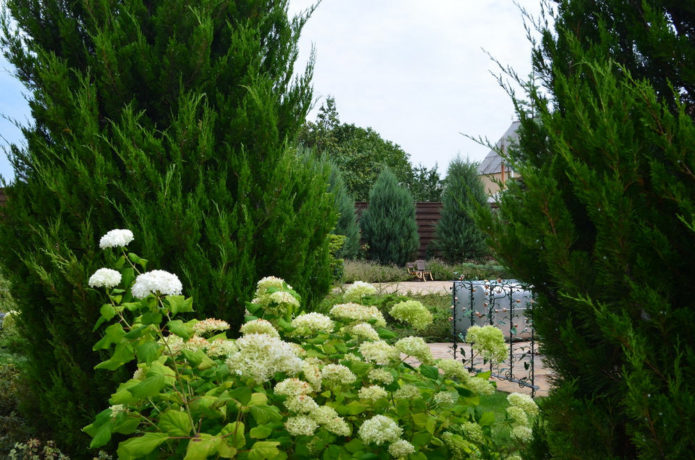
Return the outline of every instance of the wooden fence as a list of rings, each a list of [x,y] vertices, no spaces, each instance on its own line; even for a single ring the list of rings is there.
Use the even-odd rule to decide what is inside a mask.
[[[436,227],[441,215],[442,202],[416,202],[416,220],[420,242],[420,246],[417,254],[417,258],[424,259],[427,255],[427,249],[430,244],[435,238]],[[364,210],[368,207],[367,202],[355,202],[356,213],[360,216]]]

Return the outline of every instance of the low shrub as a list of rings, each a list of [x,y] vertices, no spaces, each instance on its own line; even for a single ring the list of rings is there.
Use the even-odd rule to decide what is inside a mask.
[[[405,268],[399,267],[395,265],[381,265],[373,261],[357,260],[345,260],[344,264],[343,283],[353,283],[356,281],[364,281],[370,283],[396,282],[403,281],[408,281],[412,279]]]
[[[206,458],[210,456],[250,459],[323,458],[396,458],[425,459],[503,458],[516,453],[528,440],[523,438],[500,446],[490,436],[496,422],[494,414],[475,410],[481,395],[495,393],[488,374],[469,375],[462,362],[449,359],[435,360],[421,337],[396,338],[378,307],[349,303],[333,305],[328,314],[302,312],[299,296],[281,279],[270,277],[259,280],[254,300],[247,305],[246,321],[237,340],[226,338],[227,322],[213,319],[200,320],[180,318],[193,310],[193,299],[181,296],[182,286],[175,275],[160,271],[138,273],[145,261],[124,251],[114,269],[99,269],[90,280],[90,286],[106,289],[108,297],[96,326],[108,324],[94,350],[107,350],[109,357],[96,368],[111,371],[131,365],[136,372],[113,393],[107,407],[84,429],[92,438],[92,449],[107,445],[113,436],[122,440],[118,445],[118,458]],[[423,306],[409,303],[406,308],[388,309],[405,320],[413,319],[420,330],[428,318]],[[506,418],[502,423],[514,428],[521,414]],[[530,418],[533,406],[524,400],[522,408]],[[415,358],[421,365],[413,367],[401,357]]]

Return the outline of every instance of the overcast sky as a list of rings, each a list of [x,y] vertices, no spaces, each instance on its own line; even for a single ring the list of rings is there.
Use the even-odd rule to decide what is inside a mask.
[[[452,159],[458,154],[480,162],[489,150],[464,137],[460,133],[486,137],[495,142],[507,129],[514,117],[511,101],[489,72],[497,69],[485,51],[524,76],[530,72],[530,45],[525,36],[522,17],[517,6],[510,0],[323,0],[305,27],[300,42],[300,62],[306,62],[313,44],[316,50],[314,78],[315,109],[308,118],[312,119],[326,96],[334,95],[341,121],[372,128],[385,138],[398,144],[411,155],[411,163],[432,167],[437,163],[442,174]],[[13,68],[0,57],[0,114],[27,124],[30,118],[22,87],[12,76]],[[22,143],[21,132],[3,117],[0,121],[0,145],[5,146],[7,142]],[[290,12],[295,13],[313,4],[315,0],[290,0]],[[0,157],[0,174],[7,179],[13,175],[4,153]],[[533,13],[539,11],[539,0],[521,0],[520,4]]]

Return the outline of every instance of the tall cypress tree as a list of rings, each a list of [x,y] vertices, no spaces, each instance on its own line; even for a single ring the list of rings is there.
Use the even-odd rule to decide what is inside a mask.
[[[360,233],[356,218],[354,201],[348,192],[342,177],[341,171],[332,161],[330,164],[331,172],[329,182],[329,189],[334,196],[334,203],[339,216],[336,226],[333,233],[337,235],[341,235],[345,236],[345,240],[338,254],[339,257],[351,259],[357,258],[360,248]]]
[[[214,2],[203,0],[193,3],[179,0],[121,1],[7,0],[2,39],[5,54],[28,89],[34,124],[23,131],[29,146],[24,150],[14,147],[12,161],[16,177],[0,227],[0,254],[10,276],[22,315],[22,331],[30,340],[30,379],[37,401],[31,409],[33,419],[53,431],[55,438],[82,454],[87,439],[80,431],[115,387],[111,376],[92,368],[101,358],[90,350],[101,331],[92,332],[102,296],[86,286],[87,277],[104,263],[104,253],[97,248],[99,236],[113,228],[132,228],[136,238],[131,248],[150,259],[150,266],[179,274],[200,315],[221,317],[238,326],[257,279],[270,274],[285,277],[309,303],[328,291],[331,276],[326,236],[336,223],[332,200],[327,190],[328,169],[299,161],[290,149],[311,103],[311,65],[298,79],[292,79],[298,37],[307,15],[288,19],[287,0]]]
[[[542,45],[536,50],[534,66],[543,84],[542,90],[529,84],[528,101],[516,101],[521,120],[519,149],[511,154],[515,169],[523,178],[502,195],[498,218],[488,213],[482,220],[482,227],[490,231],[496,253],[518,278],[533,285],[537,298],[532,317],[547,361],[555,372],[555,386],[543,404],[547,436],[539,436],[539,446],[558,458],[689,458],[695,446],[695,400],[695,349],[693,342],[695,286],[692,282],[693,236],[695,229],[695,125],[692,117],[695,58],[692,32],[695,21],[682,2],[653,1],[637,2],[599,1],[559,2],[554,31],[544,30]]]
[[[460,262],[466,259],[478,258],[486,255],[487,249],[484,235],[477,227],[472,214],[477,206],[486,206],[486,196],[484,187],[478,176],[476,164],[457,158],[450,163],[444,183],[444,190],[442,196],[443,206],[440,219],[437,224],[435,246],[444,259],[450,262]]]
[[[368,207],[364,212],[360,222],[363,238],[368,245],[367,255],[369,259],[378,261],[379,263],[404,265],[414,254],[418,248],[419,238],[415,216],[415,205],[411,195],[406,188],[400,185],[396,177],[388,168],[384,168],[369,193]]]

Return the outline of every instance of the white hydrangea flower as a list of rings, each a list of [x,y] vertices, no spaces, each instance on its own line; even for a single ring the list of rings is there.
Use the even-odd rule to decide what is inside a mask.
[[[207,339],[199,336],[194,336],[184,343],[183,349],[191,351],[203,350],[207,349],[210,345]]]
[[[522,425],[518,425],[513,427],[510,434],[513,439],[523,442],[528,442],[532,440],[533,436],[532,429],[527,426]]]
[[[250,334],[266,334],[274,337],[278,337],[280,336],[278,332],[272,324],[268,321],[264,319],[257,319],[247,322],[241,326],[240,331],[243,335]]]
[[[361,281],[355,281],[352,285],[348,287],[344,295],[344,299],[348,302],[359,302],[364,296],[376,294],[377,290],[374,286],[368,283]]]
[[[486,380],[481,378],[470,378],[465,383],[468,388],[475,393],[482,395],[490,395],[494,394],[495,390],[492,384]]]
[[[181,295],[182,291],[182,285],[178,277],[174,274],[161,270],[155,270],[138,275],[132,287],[131,291],[134,297],[140,299],[146,298],[149,294],[172,295]]]
[[[426,342],[420,337],[415,337],[411,336],[398,340],[395,344],[395,348],[400,352],[408,356],[414,357],[424,364],[429,364],[434,360],[430,349]]]
[[[117,271],[112,269],[106,268],[100,268],[89,278],[88,283],[89,287],[98,288],[102,287],[105,288],[113,288],[119,285],[122,278],[121,274]]]
[[[327,423],[323,425],[326,430],[337,435],[346,437],[351,435],[352,431],[351,427],[343,418],[339,417],[334,417]]]
[[[381,399],[386,398],[388,395],[387,391],[379,385],[372,385],[370,386],[361,388],[358,393],[358,397],[363,400],[374,401]]]
[[[393,419],[382,415],[377,415],[369,419],[364,421],[360,427],[358,433],[360,438],[367,444],[372,443],[379,445],[386,443],[391,443],[397,441],[401,436],[403,431]]]
[[[461,429],[465,436],[471,441],[481,444],[485,442],[485,437],[481,426],[474,422],[465,422],[461,425]]]
[[[422,330],[432,323],[433,317],[429,311],[421,302],[412,300],[396,303],[389,312],[391,316],[410,325],[417,330]]]
[[[267,276],[258,281],[257,284],[256,297],[264,294],[270,289],[285,289],[285,286],[290,289],[293,289],[289,285],[285,283],[283,279],[277,277],[271,276]]]
[[[134,237],[132,231],[125,229],[115,229],[108,232],[100,238],[99,247],[102,249],[116,247],[124,247],[134,240]]]
[[[384,365],[389,363],[394,360],[399,359],[400,355],[397,349],[383,341],[376,341],[372,342],[365,342],[360,345],[359,351],[366,361]]]
[[[193,325],[193,330],[196,335],[202,335],[211,332],[222,331],[227,330],[231,327],[226,321],[212,318],[210,318],[200,321]]]
[[[319,333],[326,333],[330,334],[334,328],[334,322],[327,316],[319,313],[313,312],[311,313],[301,314],[292,320],[291,326],[296,329],[292,332],[296,335],[303,337],[308,337],[313,336]]]
[[[433,398],[435,403],[440,406],[447,406],[454,405],[457,401],[459,396],[458,393],[449,391],[442,391],[435,394]]]
[[[301,380],[297,378],[289,378],[277,383],[274,388],[274,393],[281,395],[293,396],[306,395],[313,392],[313,387],[308,383]]]
[[[313,387],[316,392],[321,391],[322,378],[322,374],[320,369],[317,363],[315,363],[310,360],[305,360],[302,369],[302,373],[304,377]]]
[[[274,302],[278,304],[285,304],[297,307],[300,305],[298,300],[290,292],[284,291],[277,291],[270,294],[269,299]]]
[[[403,384],[394,394],[394,399],[418,399],[422,396],[419,388],[413,385],[409,384]]]
[[[312,411],[310,415],[316,422],[322,425],[325,425],[331,422],[335,418],[339,417],[339,416],[336,410],[329,406],[324,405],[317,408]]]
[[[506,409],[507,415],[514,425],[521,425],[528,426],[529,424],[528,416],[524,410],[520,407],[516,406],[511,406]]]
[[[530,416],[536,416],[539,411],[538,407],[533,399],[529,395],[518,393],[512,393],[507,396],[508,403],[513,406],[519,407],[524,410],[525,413]]]
[[[318,427],[317,423],[314,420],[307,416],[301,415],[289,417],[285,423],[285,427],[291,436],[312,436]]]
[[[347,384],[355,382],[356,377],[349,368],[343,365],[339,364],[329,364],[324,366],[322,370],[322,378],[325,383],[331,382],[332,383]]]
[[[364,322],[374,320],[376,325],[380,327],[384,327],[386,322],[382,314],[377,307],[371,306],[368,307],[354,303],[347,303],[345,304],[338,304],[333,306],[330,311],[330,315],[337,319],[348,321],[355,321]]]
[[[409,442],[401,439],[391,444],[388,449],[389,454],[395,458],[399,459],[404,458],[411,454],[415,452],[414,446]]]
[[[368,376],[369,380],[383,383],[383,384],[387,385],[391,384],[394,380],[394,378],[392,374],[386,370],[377,368],[378,369],[373,369],[369,371]]]
[[[240,351],[236,345],[235,341],[231,340],[221,339],[216,339],[210,343],[206,351],[207,356],[214,358],[217,357],[228,357]]]
[[[371,341],[379,340],[380,338],[377,332],[370,324],[366,323],[359,323],[352,327],[350,331],[353,335],[364,338],[368,340],[373,340]]]
[[[315,410],[319,407],[318,405],[312,397],[304,394],[289,397],[284,403],[285,407],[291,412],[298,413],[309,413]]]
[[[468,330],[466,336],[466,341],[472,344],[472,349],[477,352],[486,359],[495,362],[501,362],[505,360],[508,355],[508,347],[504,340],[503,332],[495,326],[488,325],[483,327],[477,326],[471,326]]]
[[[123,405],[121,404],[117,404],[109,407],[111,410],[111,418],[115,418],[118,414],[127,412],[127,408]]]
[[[303,362],[295,353],[290,344],[268,334],[248,334],[236,340],[239,352],[233,354],[227,359],[226,363],[232,373],[252,378],[258,383],[267,382],[277,372],[284,372],[290,375],[296,375],[302,370]]]
[[[464,364],[460,361],[448,358],[438,360],[436,364],[439,369],[443,372],[446,377],[455,377],[465,382],[470,378],[470,374],[465,368]]]
[[[170,356],[175,356],[180,353],[184,346],[184,342],[182,338],[173,334],[171,334],[158,340],[158,343],[164,345],[164,349],[163,354]]]

